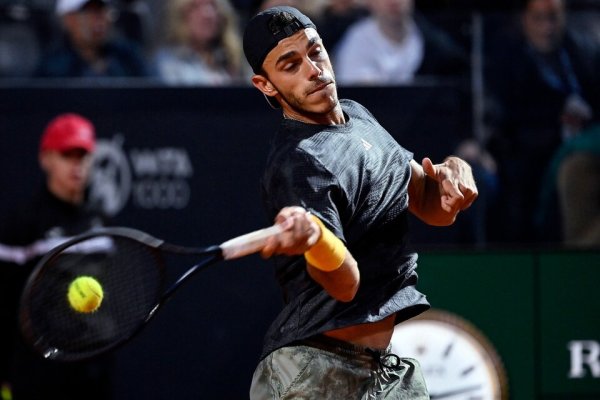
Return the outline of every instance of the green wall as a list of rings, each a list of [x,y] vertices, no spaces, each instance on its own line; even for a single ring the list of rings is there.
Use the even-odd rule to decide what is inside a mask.
[[[548,399],[600,399],[600,355],[594,352],[600,342],[600,251],[594,251],[442,252],[429,251],[420,253],[419,266],[419,287],[428,297],[433,307],[455,313],[474,324],[492,343],[501,357],[508,376],[510,399],[517,400]],[[583,346],[581,354],[587,362],[579,367],[580,377],[570,379],[571,355],[568,344],[573,341],[581,341],[570,346]]]

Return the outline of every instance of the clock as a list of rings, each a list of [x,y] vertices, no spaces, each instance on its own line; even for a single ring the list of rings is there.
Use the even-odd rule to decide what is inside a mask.
[[[471,323],[459,316],[439,309],[431,309],[416,317],[396,325],[392,339],[392,352],[402,357],[410,357],[419,361],[432,400],[442,399],[455,400],[508,400],[508,382],[506,373],[500,358],[490,341]]]

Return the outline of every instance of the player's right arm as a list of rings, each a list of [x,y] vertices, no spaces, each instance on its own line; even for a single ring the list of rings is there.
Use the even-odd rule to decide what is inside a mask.
[[[314,216],[301,207],[284,207],[275,218],[275,223],[280,224],[283,229],[282,233],[270,239],[266,244],[261,253],[263,257],[267,258],[275,254],[295,255],[304,254],[307,260],[307,270],[310,276],[328,292],[331,296],[337,300],[345,302],[351,301],[355,296],[359,286],[360,278],[357,262],[339,239],[334,236],[323,224],[318,222]]]

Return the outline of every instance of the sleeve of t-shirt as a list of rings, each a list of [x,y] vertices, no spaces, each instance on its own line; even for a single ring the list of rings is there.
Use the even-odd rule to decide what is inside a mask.
[[[282,208],[289,206],[301,206],[320,218],[323,222],[337,237],[344,240],[342,220],[341,214],[348,212],[348,203],[347,198],[336,177],[312,156],[301,150],[297,149],[287,156],[284,161],[274,166],[268,179],[263,184],[263,196],[268,215],[272,220]]]

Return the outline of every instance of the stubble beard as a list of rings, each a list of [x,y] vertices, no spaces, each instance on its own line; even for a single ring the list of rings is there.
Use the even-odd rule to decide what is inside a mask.
[[[301,97],[293,93],[291,94],[285,94],[279,91],[279,93],[285,102],[290,106],[292,110],[301,115],[307,115],[314,116],[325,115],[333,111],[337,107],[339,106],[339,101],[335,79],[333,72],[331,74],[318,78],[311,87],[304,91]],[[309,94],[322,83],[328,83],[334,86],[334,90],[329,96],[328,94],[329,100],[326,106],[321,106],[322,103],[319,103],[318,109],[311,108],[306,106],[304,101]]]

